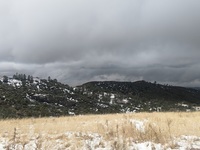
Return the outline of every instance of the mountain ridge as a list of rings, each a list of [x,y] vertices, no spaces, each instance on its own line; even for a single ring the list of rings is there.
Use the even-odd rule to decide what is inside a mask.
[[[55,116],[71,115],[90,114],[120,113],[133,112],[141,112],[145,111],[149,112],[158,111],[194,111],[196,106],[200,106],[200,90],[189,88],[159,84],[155,82],[153,83],[142,80],[134,82],[102,81],[91,81],[75,87],[72,87],[66,84],[62,84],[55,79],[47,78],[49,79],[42,79],[35,77],[23,75],[18,75],[6,79],[6,77],[0,79],[0,118],[15,118],[32,117]]]

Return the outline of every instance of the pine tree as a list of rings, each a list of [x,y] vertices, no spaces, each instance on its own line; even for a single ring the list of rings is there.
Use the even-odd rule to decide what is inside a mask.
[[[4,83],[8,83],[8,77],[4,75],[3,77],[3,81]]]
[[[48,77],[48,81],[51,81],[51,77],[49,75]]]
[[[23,77],[23,80],[26,80],[26,75],[24,73]]]
[[[29,82],[31,78],[29,74],[27,79]]]
[[[30,83],[33,83],[33,76],[30,76]]]

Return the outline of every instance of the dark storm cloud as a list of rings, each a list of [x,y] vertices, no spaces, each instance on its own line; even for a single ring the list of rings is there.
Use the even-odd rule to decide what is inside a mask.
[[[191,86],[199,86],[200,82],[199,76],[200,72],[200,0],[128,0],[124,1],[120,0],[70,0],[61,0],[57,1],[53,0],[0,0],[0,64],[1,74],[11,74],[14,72],[24,72],[31,73],[38,76],[45,77],[50,75],[60,80],[73,85],[92,80],[120,80],[133,81],[142,79],[152,81],[157,80],[158,82]]]

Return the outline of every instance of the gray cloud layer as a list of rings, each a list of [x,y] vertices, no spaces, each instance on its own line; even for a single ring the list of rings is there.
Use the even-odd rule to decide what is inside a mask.
[[[30,73],[42,77],[50,76],[57,78],[61,81],[74,85],[93,80],[121,80],[132,81],[142,79],[187,86],[200,86],[200,21],[200,0],[128,0],[124,1],[120,0],[59,0],[60,1],[52,0],[0,0],[0,66],[1,74],[11,74],[15,72],[19,72]]]

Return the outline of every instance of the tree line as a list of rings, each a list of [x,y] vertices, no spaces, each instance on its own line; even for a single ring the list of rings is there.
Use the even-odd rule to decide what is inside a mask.
[[[22,81],[22,83],[28,81],[31,83],[33,83],[34,79],[33,81],[33,76],[29,75],[28,76],[25,74],[21,74],[18,73],[14,74],[12,78],[18,80]],[[8,83],[9,77],[5,75],[3,77],[3,81],[4,83]],[[52,81],[57,82],[57,79],[51,79],[50,75],[47,79],[47,81]]]
[[[19,80],[23,82],[27,81],[27,80],[31,83],[33,83],[33,76],[29,75],[28,76],[25,74],[19,74],[17,73],[13,75],[13,79]],[[4,75],[3,78],[3,82],[6,83],[7,83],[9,79],[8,76]]]

